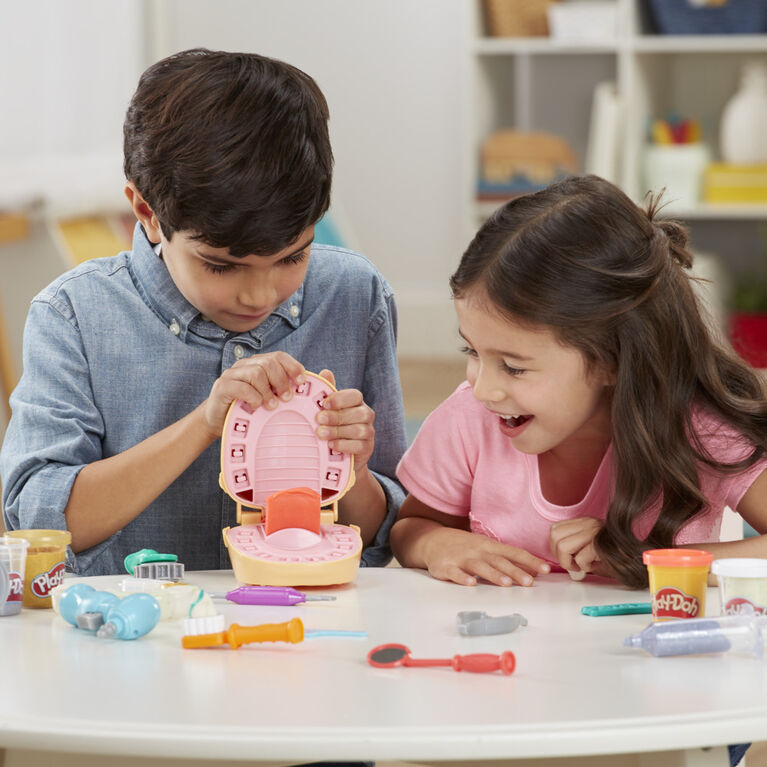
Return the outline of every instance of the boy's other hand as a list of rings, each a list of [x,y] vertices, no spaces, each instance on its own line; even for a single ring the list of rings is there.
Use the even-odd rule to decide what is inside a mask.
[[[241,359],[224,372],[214,384],[205,405],[204,411],[206,424],[215,438],[221,435],[227,412],[232,402],[237,399],[243,400],[255,408],[263,406],[272,409],[277,407],[279,398],[285,401],[291,400],[296,386],[305,381],[304,366],[286,353],[279,351]]]
[[[323,410],[317,414],[317,436],[328,441],[333,450],[353,455],[355,472],[362,472],[373,452],[375,437],[374,423],[375,413],[364,401],[362,393],[355,389],[343,389],[333,393],[326,398],[323,404]],[[324,369],[318,374],[335,386],[335,376],[330,370]]]
[[[531,586],[536,575],[548,573],[550,569],[548,564],[525,550],[505,544],[475,533],[456,529],[442,527],[429,532],[426,548],[426,561],[428,572],[435,578],[469,586],[476,585],[479,578],[500,586],[516,585]]]

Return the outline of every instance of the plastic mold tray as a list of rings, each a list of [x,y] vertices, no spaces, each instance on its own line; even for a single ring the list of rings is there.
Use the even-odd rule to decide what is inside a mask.
[[[297,386],[290,402],[283,401],[273,410],[262,408],[254,409],[242,400],[235,400],[230,407],[222,433],[220,486],[236,501],[238,526],[224,529],[223,534],[236,578],[240,583],[250,585],[303,586],[342,584],[353,580],[359,567],[362,545],[357,526],[337,525],[337,502],[354,484],[353,458],[349,455],[333,451],[327,442],[316,437],[316,416],[325,398],[336,389],[327,380],[308,372],[305,383]]]

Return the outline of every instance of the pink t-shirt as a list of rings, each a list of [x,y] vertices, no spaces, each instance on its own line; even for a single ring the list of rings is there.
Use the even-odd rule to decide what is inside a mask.
[[[477,402],[467,381],[428,416],[397,468],[397,475],[409,493],[428,506],[445,513],[469,518],[472,531],[523,549],[554,564],[549,545],[550,526],[555,521],[587,516],[604,520],[609,505],[612,445],[608,449],[584,498],[572,506],[559,506],[546,501],[541,490],[537,456],[523,453],[514,448],[510,439],[500,432],[498,418]],[[675,544],[714,542],[719,539],[722,515],[725,505],[735,509],[746,491],[761,472],[767,469],[767,458],[763,458],[748,469],[736,474],[720,474],[701,465],[699,472],[702,490],[709,502],[708,508],[678,531]],[[729,426],[712,416],[697,414],[694,418],[694,426],[704,445],[715,459],[733,462],[748,456],[753,448]],[[635,523],[635,532],[641,540],[647,536],[660,511],[660,499]]]

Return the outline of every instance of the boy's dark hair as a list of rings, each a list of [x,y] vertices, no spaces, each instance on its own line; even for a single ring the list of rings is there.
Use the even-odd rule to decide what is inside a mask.
[[[176,53],[150,66],[142,75],[128,109],[124,125],[124,172],[153,210],[168,240],[179,230],[191,231],[197,239],[213,247],[229,248],[231,256],[273,255],[296,241],[301,232],[318,221],[329,207],[333,160],[328,131],[328,106],[314,79],[291,65],[255,54],[214,51],[200,48]]]
[[[516,322],[549,327],[564,344],[578,349],[592,369],[598,365],[614,373],[616,382],[611,397],[612,440],[615,459],[612,478],[613,494],[604,526],[595,540],[598,552],[611,571],[628,586],[646,586],[648,576],[640,555],[643,549],[671,547],[680,528],[707,506],[698,475],[698,462],[721,472],[742,470],[767,453],[767,399],[761,378],[714,335],[686,270],[693,264],[685,229],[673,221],[657,219],[659,198],[653,199],[645,212],[614,185],[595,176],[574,177],[505,204],[483,225],[467,249],[450,283],[455,297],[477,289],[492,308]],[[754,448],[744,460],[732,465],[715,462],[698,439],[691,419],[696,407],[715,414],[744,435]],[[638,540],[632,531],[637,518],[660,497],[661,513],[645,541]]]

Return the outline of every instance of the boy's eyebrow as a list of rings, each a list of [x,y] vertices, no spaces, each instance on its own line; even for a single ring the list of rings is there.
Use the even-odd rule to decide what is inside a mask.
[[[235,260],[229,260],[215,255],[204,253],[198,253],[199,256],[210,262],[223,265],[235,265],[240,262],[240,259],[235,258]],[[289,258],[301,252],[311,245],[314,239],[314,234],[306,241],[290,253],[284,255],[282,258]]]
[[[534,358],[522,355],[515,352],[497,349],[489,349],[488,351],[503,357],[507,357],[522,362],[531,362]],[[460,336],[467,344],[472,345],[459,328],[458,332]]]

